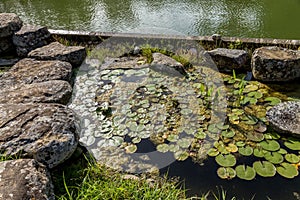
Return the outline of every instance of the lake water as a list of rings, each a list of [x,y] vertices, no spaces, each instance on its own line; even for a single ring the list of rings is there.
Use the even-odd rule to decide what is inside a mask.
[[[300,39],[300,27],[299,18],[300,0],[294,0],[277,1],[267,0],[164,0],[124,0],[122,1],[112,0],[7,0],[0,0],[0,12],[14,12],[21,16],[25,23],[44,25],[54,29],[61,29],[108,32],[121,32],[151,33],[173,34],[179,32],[186,35],[210,35],[218,33],[224,36],[251,37],[281,38],[286,39]]]

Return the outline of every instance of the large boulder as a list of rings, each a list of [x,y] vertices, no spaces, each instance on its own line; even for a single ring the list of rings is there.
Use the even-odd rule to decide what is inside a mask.
[[[72,88],[68,82],[59,80],[52,81],[48,81],[40,83],[26,84],[20,84],[8,86],[0,88],[0,104],[9,103],[54,103],[67,104],[71,96],[72,92]]]
[[[64,80],[69,82],[71,78],[72,71],[72,67],[70,63],[59,61],[40,61],[26,58],[21,60],[12,67],[11,69],[0,76],[0,85],[3,86],[7,85],[7,86],[15,84],[21,84],[21,83],[25,84],[38,83],[53,80]]]
[[[42,26],[30,25],[24,25],[19,31],[14,34],[13,38],[13,42],[16,47],[17,55],[21,57],[26,57],[27,55],[30,51],[48,44],[51,35],[47,28],[47,27]]]
[[[11,36],[22,27],[23,22],[22,21],[16,14],[12,13],[0,13],[0,41],[2,37],[3,38]]]
[[[279,47],[262,47],[257,49],[253,53],[251,63],[253,76],[257,79],[263,81],[289,81],[300,77],[300,51],[281,48]]]
[[[284,133],[292,135],[298,137],[300,137],[300,101],[290,101],[288,102],[280,103],[268,110],[266,116],[271,125],[274,129],[275,130],[281,133]]]
[[[6,156],[15,155],[21,157],[32,158],[46,165],[47,167],[52,168],[63,162],[71,156],[77,147],[78,141],[78,136],[75,125],[75,117],[73,111],[64,106],[59,104],[0,104],[0,152],[5,152]]]
[[[0,199],[7,200],[19,200],[23,199],[42,200],[54,200],[55,198],[53,188],[50,175],[45,166],[39,163],[32,159],[19,159],[17,160],[12,160],[0,162]]]
[[[40,60],[57,60],[66,61],[70,63],[74,66],[80,66],[86,56],[86,52],[85,47],[79,46],[66,46],[58,42],[54,42],[47,45],[36,49],[32,51],[28,54],[29,57],[34,58]]]
[[[230,71],[230,72],[234,69],[247,69],[248,65],[248,61],[250,61],[247,51],[243,50],[234,49],[218,48],[207,52],[211,57],[214,61],[218,67],[219,70],[222,71]]]

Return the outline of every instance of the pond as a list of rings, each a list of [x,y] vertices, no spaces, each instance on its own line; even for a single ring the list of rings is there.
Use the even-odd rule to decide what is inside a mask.
[[[194,42],[185,40],[131,39],[117,38],[113,37],[105,41],[89,52],[88,57],[77,73],[73,91],[72,101],[69,106],[78,114],[81,128],[80,141],[93,155],[100,162],[117,169],[131,173],[156,172],[166,173],[170,176],[179,176],[184,182],[191,195],[200,195],[209,191],[216,191],[222,188],[227,191],[229,196],[234,196],[238,199],[268,199],[298,199],[300,192],[298,186],[300,182],[297,169],[300,163],[300,140],[280,135],[270,127],[266,118],[266,111],[281,102],[300,99],[300,92],[299,82],[269,86],[255,81],[245,81],[240,74],[234,74],[228,75],[219,73],[215,64],[200,45]]]
[[[248,37],[280,38],[285,39],[300,39],[300,23],[298,23],[299,15],[300,1],[296,0],[275,1],[269,0],[200,0],[196,1],[190,0],[165,0],[161,1],[153,0],[126,0],[122,1],[112,0],[28,0],[1,0],[0,5],[0,12],[15,12],[27,23],[43,25],[53,29],[62,29],[92,31],[109,32],[107,31],[120,32],[151,33],[172,34],[181,33],[187,35],[210,35],[217,33],[225,36]]]

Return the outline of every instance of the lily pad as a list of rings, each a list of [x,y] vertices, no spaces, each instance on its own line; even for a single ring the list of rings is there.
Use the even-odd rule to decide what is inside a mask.
[[[172,152],[176,152],[180,150],[180,147],[177,145],[173,144],[169,144],[169,151]]]
[[[250,131],[252,132],[247,132],[246,135],[247,139],[248,139],[255,142],[259,142],[263,140],[264,140],[264,135],[261,133],[254,131]]]
[[[278,133],[274,132],[270,133],[265,133],[264,135],[266,140],[267,138],[267,140],[276,139],[274,140],[280,139],[280,135]]]
[[[276,169],[274,165],[270,162],[266,161],[257,161],[253,163],[253,168],[255,169],[256,173],[263,177],[273,177],[276,173]]]
[[[198,131],[194,136],[198,139],[205,139],[206,137],[206,133],[202,131]]]
[[[281,101],[279,98],[275,97],[268,97],[264,99],[264,101],[269,102],[270,105],[273,106],[278,104],[282,102]]]
[[[246,145],[244,141],[237,141],[236,144],[236,146],[241,147],[245,146]]]
[[[243,146],[245,147],[240,147],[238,150],[239,153],[244,156],[248,156],[252,155],[253,151],[253,148],[249,146]]]
[[[274,164],[279,164],[283,162],[284,161],[284,157],[282,156],[283,155],[277,152],[267,152],[264,156],[265,159]]]
[[[236,133],[232,130],[224,130],[226,131],[222,131],[222,136],[226,138],[232,138],[235,134]]]
[[[253,152],[253,155],[259,158],[265,157],[264,156],[268,151],[265,150],[261,148],[255,148]]]
[[[187,148],[191,145],[192,141],[192,139],[190,138],[182,138],[178,140],[177,143],[181,148]]]
[[[226,167],[231,167],[235,165],[236,163],[236,159],[234,155],[230,154],[224,155],[220,154],[216,156],[215,159],[217,163],[221,166]]]
[[[229,128],[229,125],[224,125],[223,123],[219,123],[215,125],[217,126],[216,127],[221,130],[225,130]]]
[[[258,99],[264,96],[263,95],[263,94],[257,91],[251,91],[253,92],[249,92],[248,95],[250,97],[252,97]]]
[[[298,176],[299,173],[297,169],[294,165],[287,163],[281,163],[280,166],[277,167],[277,173],[286,178],[290,178],[290,179],[295,177]]]
[[[168,134],[167,140],[170,142],[176,142],[179,138],[179,136],[175,134],[170,134],[169,136]]]
[[[280,145],[277,141],[273,140],[267,140],[263,141],[259,143],[262,148],[268,151],[276,151],[280,149]]]
[[[210,131],[212,133],[218,133],[221,131],[217,128],[216,124],[210,124],[208,127],[208,131]]]
[[[245,98],[240,102],[243,104],[248,104],[246,103],[255,104],[257,103],[257,99],[256,98],[245,96],[247,97],[243,97]]]
[[[229,153],[226,148],[226,147],[222,141],[216,141],[215,143],[214,141],[214,146],[220,153],[224,154],[228,154]]]
[[[158,151],[164,153],[168,152],[169,150],[169,145],[167,144],[159,144],[159,146],[158,144],[156,148],[157,150]]]
[[[236,171],[230,167],[220,167],[219,169],[218,167],[217,173],[220,178],[225,179],[231,179],[235,177],[236,175]]]
[[[251,84],[247,85],[246,85],[244,89],[245,94],[246,93],[258,90],[260,88],[256,85]]]
[[[174,155],[175,159],[179,161],[183,161],[187,159],[189,157],[189,153],[185,151],[178,151],[174,153]]]
[[[132,153],[136,152],[137,148],[137,146],[133,144],[131,144],[125,147],[126,153]]]
[[[226,146],[226,150],[229,152],[232,152],[233,153],[238,151],[238,147],[234,144],[233,143],[229,143],[227,147]]]
[[[292,164],[299,163],[300,161],[300,160],[299,156],[298,156],[294,154],[287,154],[284,156],[286,160],[290,163],[294,163]]]
[[[253,180],[255,178],[256,174],[255,170],[252,167],[243,165],[238,165],[235,169],[237,177],[241,178],[239,179],[249,180]]]
[[[284,142],[284,145],[288,148],[292,150],[295,150],[300,151],[300,142],[299,140],[289,139],[288,141]]]
[[[219,151],[217,149],[213,148],[212,148],[208,150],[207,154],[212,157],[214,157],[218,155],[219,153]]]

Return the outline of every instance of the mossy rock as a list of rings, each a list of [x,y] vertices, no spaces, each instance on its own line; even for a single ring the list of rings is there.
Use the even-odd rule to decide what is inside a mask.
[[[253,148],[252,147],[247,145],[247,146],[241,147],[240,146],[238,151],[241,155],[245,156],[249,156],[252,155],[253,151]]]
[[[283,162],[284,161],[284,157],[282,156],[283,155],[277,152],[267,152],[264,156],[265,159],[274,164],[279,164]]]
[[[288,163],[281,163],[276,169],[278,173],[279,174],[284,177],[287,178],[291,179],[297,176],[298,176],[299,173],[296,167],[296,166],[293,165]]]
[[[288,161],[290,163],[291,163],[295,164],[300,162],[300,157],[294,154],[287,154],[284,156],[287,162]]]
[[[255,169],[256,173],[263,177],[272,177],[276,174],[276,170],[275,166],[271,162],[265,161],[257,161],[253,163],[253,168]]]
[[[233,168],[229,167],[220,167],[219,169],[218,167],[217,173],[220,178],[225,179],[231,179],[235,177],[236,176],[236,172]]]
[[[236,160],[235,156],[231,154],[223,155],[224,154],[220,154],[216,156],[215,159],[218,164],[223,167],[231,167],[235,165],[236,164]]]
[[[280,145],[277,141],[273,140],[266,140],[259,143],[259,145],[264,149],[268,151],[276,151],[280,149]]]
[[[255,178],[256,174],[255,170],[252,167],[243,165],[238,165],[235,169],[237,177],[241,178],[239,179],[249,180],[253,180]]]

